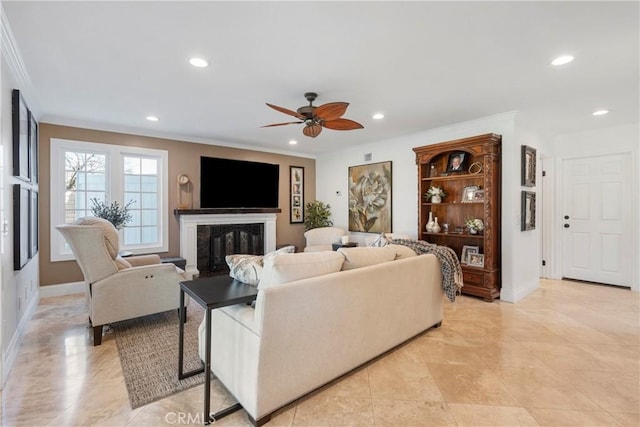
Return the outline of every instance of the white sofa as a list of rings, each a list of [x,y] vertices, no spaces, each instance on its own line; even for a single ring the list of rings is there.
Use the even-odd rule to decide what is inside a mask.
[[[417,255],[405,246],[390,245],[383,247],[342,248],[336,252],[316,252],[278,255],[265,263],[255,306],[237,305],[212,311],[211,370],[245,409],[255,426],[268,422],[274,411],[344,374],[428,329],[441,323],[443,316],[442,276],[439,262],[434,255]],[[204,360],[204,321],[199,330],[199,356]]]

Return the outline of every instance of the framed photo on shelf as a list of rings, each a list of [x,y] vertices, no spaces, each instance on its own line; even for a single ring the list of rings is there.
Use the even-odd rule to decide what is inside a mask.
[[[535,216],[536,204],[536,193],[531,191],[521,191],[521,231],[535,230],[536,220]]]
[[[458,173],[467,172],[466,159],[466,152],[456,152],[449,155],[446,173]]]
[[[348,180],[349,196],[348,200],[349,212],[349,231],[375,233],[392,233],[392,161],[381,162],[348,167]]]
[[[471,254],[476,254],[480,251],[478,246],[471,246],[465,245],[462,250],[461,259],[461,264],[468,264],[469,262],[469,258]]]
[[[469,255],[468,265],[470,266],[477,267],[484,267],[484,254],[475,253]]]
[[[290,223],[304,223],[304,167],[294,166],[290,166]]]
[[[473,192],[472,201],[475,202],[484,202],[484,193],[485,195],[484,189],[478,189]]]
[[[13,142],[13,175],[18,178],[28,182],[30,181],[29,134],[29,111],[20,91],[15,88],[12,92],[12,136]]]
[[[464,203],[473,202],[474,200],[474,192],[479,189],[479,187],[474,185],[475,186],[470,186],[464,187],[462,200],[460,200]]]
[[[536,149],[522,144],[521,163],[521,185],[528,187],[536,187]]]

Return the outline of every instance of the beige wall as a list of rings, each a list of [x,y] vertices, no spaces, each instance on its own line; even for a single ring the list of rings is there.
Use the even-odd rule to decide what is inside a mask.
[[[200,177],[200,156],[205,156],[275,163],[280,165],[279,207],[283,210],[277,217],[276,227],[277,231],[276,244],[288,243],[296,245],[301,251],[304,246],[304,224],[289,224],[289,166],[301,166],[305,168],[304,194],[306,202],[315,200],[315,160],[307,158],[180,141],[111,132],[100,131],[40,123],[40,210],[39,214],[40,232],[40,282],[41,286],[82,281],[83,277],[75,261],[50,262],[50,246],[49,242],[50,230],[50,139],[54,138],[167,150],[169,154],[169,251],[160,256],[178,256],[180,251],[178,219],[172,213],[177,204],[175,181],[177,175],[184,173],[190,176],[194,184],[193,193],[193,208],[199,208]],[[249,186],[246,191],[252,191]]]

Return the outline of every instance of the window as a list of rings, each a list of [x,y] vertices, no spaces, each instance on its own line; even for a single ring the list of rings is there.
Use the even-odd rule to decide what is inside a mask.
[[[129,207],[132,219],[120,232],[120,249],[138,253],[163,252],[168,250],[168,192],[167,179],[168,155],[167,151],[57,139],[51,139],[51,261],[57,261],[73,259],[70,248],[59,233],[55,230],[55,226],[62,223],[71,223],[76,219],[91,214],[92,199],[104,201],[116,201],[124,205],[131,202]],[[55,198],[55,194],[63,194],[65,197]]]

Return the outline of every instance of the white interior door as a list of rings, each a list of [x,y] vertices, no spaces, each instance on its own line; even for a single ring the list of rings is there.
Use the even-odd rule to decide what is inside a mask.
[[[630,155],[617,154],[605,156],[563,160],[563,238],[563,277],[622,286],[630,286],[631,243],[630,232],[631,210],[630,197]]]

